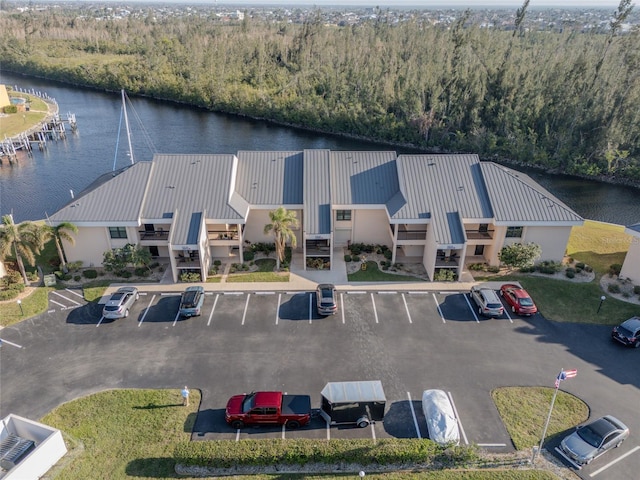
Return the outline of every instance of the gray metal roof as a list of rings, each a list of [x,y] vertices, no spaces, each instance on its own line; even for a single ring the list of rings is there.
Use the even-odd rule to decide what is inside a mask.
[[[399,190],[398,178],[396,166],[396,153],[391,151],[341,151],[337,152],[331,151],[331,192],[333,205],[385,205]]]
[[[494,217],[480,167],[479,157],[474,154],[460,154],[458,155],[400,155],[397,160],[400,179],[406,202],[395,214],[391,214],[393,219],[400,220],[430,219],[437,244],[464,244],[465,236],[462,224],[462,219],[489,219]]]
[[[349,382],[330,382],[325,385],[321,392],[322,396],[332,403],[357,402],[368,402],[373,401],[382,402],[386,402],[386,398],[383,390],[381,381],[353,381]]]
[[[584,221],[581,217],[531,178],[525,174],[491,162],[482,162],[481,167],[495,215],[495,222],[501,224],[533,225],[551,222],[569,225],[580,225]]]
[[[626,228],[635,232],[636,232],[640,233],[640,223],[632,225],[626,227]]]
[[[299,151],[239,151],[237,155],[238,159],[238,171],[234,190],[252,205],[278,206],[287,205],[303,205],[303,153]]]
[[[91,185],[77,195],[75,199],[52,215],[49,218],[52,223],[61,222],[71,222],[80,226],[84,224],[101,225],[138,225],[147,179],[152,166],[152,162],[139,162],[116,171],[105,174],[96,179]]]
[[[330,163],[330,150],[304,150],[304,176],[303,180],[304,188],[304,230],[307,235],[331,234],[332,211],[331,206]]]

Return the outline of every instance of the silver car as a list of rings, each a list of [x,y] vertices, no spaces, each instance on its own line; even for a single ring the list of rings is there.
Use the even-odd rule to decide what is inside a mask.
[[[133,304],[139,297],[139,293],[136,287],[121,287],[114,293],[111,296],[104,306],[102,314],[105,319],[115,319],[127,317],[129,314],[129,310]]]
[[[588,464],[593,460],[613,448],[617,448],[629,435],[629,428],[619,420],[612,416],[607,415],[592,422],[586,425],[578,427],[576,431],[563,439],[560,445],[559,452],[579,468],[583,465]]]
[[[489,317],[498,317],[502,316],[504,312],[504,308],[502,303],[496,292],[492,289],[473,286],[471,289],[469,296],[475,302],[478,307],[478,314]]]

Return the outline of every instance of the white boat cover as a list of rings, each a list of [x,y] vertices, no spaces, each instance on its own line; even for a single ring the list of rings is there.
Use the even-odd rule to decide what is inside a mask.
[[[422,398],[422,404],[423,412],[425,416],[430,439],[435,442],[442,445],[449,444],[459,445],[459,432],[458,423],[451,403],[449,398],[445,392],[441,390],[424,390]]]

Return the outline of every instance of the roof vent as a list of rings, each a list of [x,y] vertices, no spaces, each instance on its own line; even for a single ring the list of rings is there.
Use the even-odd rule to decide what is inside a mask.
[[[173,189],[175,189],[175,186],[173,185],[167,185],[166,188]]]

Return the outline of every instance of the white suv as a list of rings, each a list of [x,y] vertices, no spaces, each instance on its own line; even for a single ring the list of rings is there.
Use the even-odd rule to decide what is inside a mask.
[[[495,291],[491,289],[474,286],[471,289],[469,296],[475,302],[478,307],[478,314],[489,317],[498,317],[502,316],[504,309],[500,299]]]

